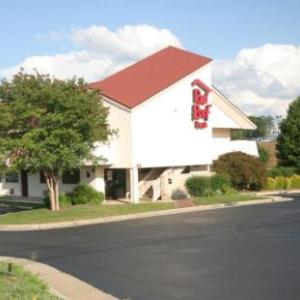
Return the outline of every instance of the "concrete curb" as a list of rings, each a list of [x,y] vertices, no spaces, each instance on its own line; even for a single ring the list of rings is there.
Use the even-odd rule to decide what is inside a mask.
[[[62,272],[55,268],[48,265],[33,261],[25,259],[10,257],[0,256],[0,261],[7,262],[11,262],[21,266],[28,271],[36,275],[46,283],[49,287],[51,293],[57,296],[62,299],[67,300],[80,300],[84,299],[107,300],[116,300],[119,299],[102,291],[66,273]]]
[[[283,195],[296,194],[300,194],[300,189],[292,189],[286,190],[282,189],[284,190],[268,190],[256,192],[255,195],[260,196],[276,195]]]
[[[64,228],[80,226],[107,223],[114,222],[137,219],[159,216],[170,215],[184,213],[201,211],[224,208],[242,206],[263,204],[270,203],[292,201],[294,198],[271,197],[273,198],[269,198],[258,200],[252,200],[227,203],[188,207],[149,212],[118,216],[106,217],[82,220],[61,222],[55,223],[35,224],[13,225],[0,225],[0,231],[22,231],[43,230]]]

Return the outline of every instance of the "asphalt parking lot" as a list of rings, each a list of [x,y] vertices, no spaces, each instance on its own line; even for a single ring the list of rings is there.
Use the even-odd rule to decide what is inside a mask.
[[[200,299],[209,300],[214,299],[239,300],[258,299],[267,300],[300,299],[300,198],[295,197],[295,201],[280,203],[239,207],[167,216],[73,228],[43,231],[21,232],[0,232],[0,255],[23,257],[28,258],[33,255],[38,255],[38,260],[56,267],[94,285],[105,291],[123,299],[165,299]]]

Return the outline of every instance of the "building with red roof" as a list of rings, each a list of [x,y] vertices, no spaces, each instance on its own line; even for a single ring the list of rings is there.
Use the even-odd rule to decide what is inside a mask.
[[[220,155],[232,151],[241,151],[253,155],[258,155],[256,143],[251,141],[231,141],[231,129],[244,129],[253,130],[256,126],[232,102],[213,86],[213,80],[211,72],[213,65],[213,59],[173,47],[167,47],[116,73],[100,81],[89,83],[91,89],[99,91],[104,104],[109,110],[108,120],[111,127],[117,130],[117,134],[105,145],[95,145],[94,155],[104,157],[103,165],[94,165],[90,162],[85,162],[81,169],[71,178],[63,179],[60,185],[60,190],[64,192],[72,189],[74,185],[80,182],[88,183],[96,189],[105,193],[107,199],[129,199],[133,202],[137,202],[142,198],[147,198],[154,201],[168,199],[178,189],[184,190],[184,182],[190,175],[210,175],[212,162]],[[46,187],[37,174],[28,176],[29,190],[29,196],[43,196]],[[22,182],[4,182],[0,183],[0,193],[8,193],[13,190],[15,194],[22,194]]]

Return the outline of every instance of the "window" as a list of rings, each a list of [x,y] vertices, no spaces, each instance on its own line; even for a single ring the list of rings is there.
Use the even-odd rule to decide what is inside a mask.
[[[80,171],[79,169],[75,169],[70,171],[65,171],[63,174],[63,179],[62,177],[63,184],[78,184],[80,181]]]
[[[183,169],[182,174],[189,174],[190,172],[190,168],[191,170],[190,166],[187,166]]]
[[[19,181],[19,176],[17,172],[9,172],[11,173],[7,173],[5,176],[5,179],[6,183],[18,183]]]

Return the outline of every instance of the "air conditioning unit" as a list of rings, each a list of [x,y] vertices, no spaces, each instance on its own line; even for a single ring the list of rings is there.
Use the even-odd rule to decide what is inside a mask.
[[[15,195],[15,189],[14,188],[10,188],[9,191],[9,195]]]
[[[43,190],[43,196],[46,196],[44,197],[48,196],[48,190]]]

